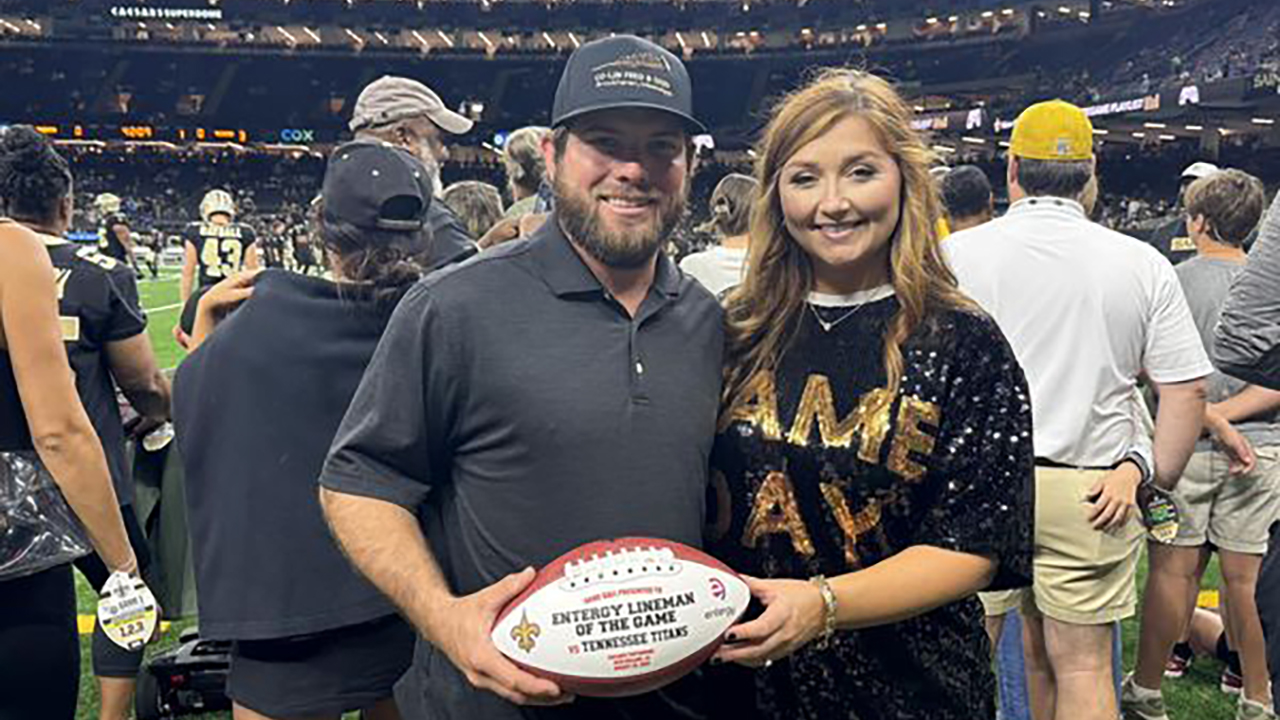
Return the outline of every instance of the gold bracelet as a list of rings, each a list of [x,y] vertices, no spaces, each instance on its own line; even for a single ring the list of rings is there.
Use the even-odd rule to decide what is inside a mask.
[[[837,600],[834,592],[824,575],[819,574],[810,578],[810,582],[814,583],[817,587],[823,600],[825,613],[823,630],[815,644],[815,649],[822,650],[827,648],[836,628],[837,610]]]

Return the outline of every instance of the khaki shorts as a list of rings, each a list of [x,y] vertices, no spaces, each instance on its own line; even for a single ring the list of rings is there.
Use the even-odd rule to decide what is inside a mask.
[[[1015,608],[1029,615],[1042,615],[1067,623],[1082,625],[1107,624],[1134,615],[1137,601],[1135,575],[1145,533],[1139,514],[1135,510],[1123,528],[1106,533],[1093,529],[1088,519],[1087,494],[1095,482],[1105,475],[1106,471],[1036,467],[1035,547],[1032,588],[979,594],[988,616],[1002,615]]]
[[[1180,546],[1199,546],[1208,543],[1229,551],[1259,555],[1265,554],[1269,537],[1269,528],[1280,510],[1280,447],[1256,447],[1257,464],[1254,472],[1243,476],[1229,475],[1227,457],[1219,451],[1194,452],[1173,493],[1180,512],[1179,532],[1172,544]]]

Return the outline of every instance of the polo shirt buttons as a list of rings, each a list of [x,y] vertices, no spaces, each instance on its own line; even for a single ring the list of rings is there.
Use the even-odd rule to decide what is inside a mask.
[[[635,370],[638,375],[642,375],[644,372],[644,367],[642,362],[638,357],[635,362]]]

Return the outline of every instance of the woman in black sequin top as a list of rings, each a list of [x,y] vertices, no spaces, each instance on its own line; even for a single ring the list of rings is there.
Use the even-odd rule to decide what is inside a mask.
[[[743,574],[765,610],[760,616],[731,628],[717,659],[756,667],[756,705],[766,717],[875,720],[995,718],[995,687],[977,591],[1030,584],[1033,508],[1031,414],[1025,378],[997,326],[960,293],[940,253],[935,227],[940,205],[927,172],[931,155],[910,124],[910,112],[888,83],[862,72],[830,71],[779,104],[763,139],[755,172],[761,188],[753,217],[748,277],[727,299],[728,337],[725,403],[713,458],[717,505],[709,546]]]

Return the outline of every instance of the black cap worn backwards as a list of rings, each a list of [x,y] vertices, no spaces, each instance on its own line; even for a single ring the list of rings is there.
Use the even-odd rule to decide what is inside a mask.
[[[665,49],[649,41],[630,35],[618,35],[584,44],[572,53],[560,79],[553,103],[552,126],[558,127],[575,118],[593,111],[617,108],[645,108],[667,112],[680,118],[692,134],[707,133],[706,127],[692,115],[692,89],[688,72],[680,59]]]
[[[385,143],[358,141],[339,146],[330,157],[323,182],[323,213],[326,220],[348,223],[358,228],[400,231],[415,231],[424,227],[431,198],[431,186],[428,172],[421,162],[404,149]]]

